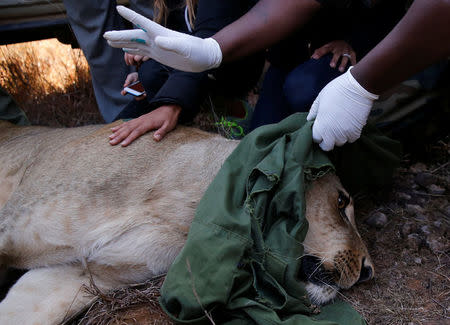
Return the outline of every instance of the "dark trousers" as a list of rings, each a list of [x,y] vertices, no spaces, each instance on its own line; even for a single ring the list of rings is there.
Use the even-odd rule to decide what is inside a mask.
[[[180,119],[181,122],[187,122],[194,117],[206,95],[211,92],[229,97],[245,95],[251,88],[255,86],[261,74],[264,63],[264,53],[258,53],[241,60],[226,64],[220,68],[209,72],[214,78],[208,78],[208,73],[181,73],[171,68],[152,60],[147,61],[143,63],[139,70],[139,78],[146,92],[146,98],[139,101],[132,99],[118,115],[115,120],[132,118],[136,118],[157,108],[164,102],[179,104],[183,109]],[[168,83],[168,79],[172,79],[172,82]],[[178,81],[173,82],[177,77]]]
[[[297,112],[307,112],[320,90],[329,82],[341,74],[339,70],[328,66],[333,55],[327,55],[317,60],[310,59],[288,72],[283,69],[273,66],[269,67],[265,77],[258,102],[256,106],[251,124],[251,130],[260,126],[267,124],[276,123],[288,116]]]

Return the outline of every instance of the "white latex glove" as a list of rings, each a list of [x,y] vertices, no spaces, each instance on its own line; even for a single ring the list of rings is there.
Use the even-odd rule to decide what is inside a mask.
[[[354,142],[360,137],[362,129],[366,123],[373,103],[379,96],[369,92],[362,87],[351,74],[351,67],[346,73],[333,80],[324,87],[312,105],[311,109],[307,117],[309,121],[315,119],[312,130],[313,140],[318,143],[324,151],[329,151],[333,149],[335,145],[340,146],[347,142]]]
[[[122,48],[128,53],[138,55],[147,56],[163,64],[174,68],[180,70],[191,72],[200,72],[218,67],[222,60],[222,53],[219,44],[212,38],[203,39],[168,29],[123,6],[118,6],[117,10],[121,16],[128,20],[140,29],[117,31],[108,31],[103,35],[111,47]]]

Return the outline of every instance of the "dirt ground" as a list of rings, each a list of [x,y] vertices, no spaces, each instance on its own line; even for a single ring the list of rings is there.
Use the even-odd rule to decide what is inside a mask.
[[[428,161],[412,163],[406,159],[396,174],[392,188],[358,200],[356,207],[360,232],[367,244],[376,269],[376,276],[374,280],[357,286],[350,291],[343,293],[344,299],[348,299],[365,317],[369,324],[418,324],[425,325],[450,324],[450,204],[449,200],[450,180],[450,166],[448,160],[450,145],[449,137],[433,145]]]

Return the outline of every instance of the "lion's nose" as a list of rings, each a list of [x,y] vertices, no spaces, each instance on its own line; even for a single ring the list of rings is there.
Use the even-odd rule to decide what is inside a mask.
[[[360,274],[360,276],[357,282],[358,283],[362,282],[367,281],[373,278],[374,273],[374,269],[373,266],[370,261],[365,258],[363,258],[362,263]]]

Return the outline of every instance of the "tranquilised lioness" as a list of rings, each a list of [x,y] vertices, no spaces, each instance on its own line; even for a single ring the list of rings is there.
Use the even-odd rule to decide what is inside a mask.
[[[239,142],[192,128],[180,126],[160,143],[154,142],[149,133],[127,148],[109,146],[107,139],[111,125],[100,125],[63,129],[40,127],[18,127],[0,120],[0,265],[29,269],[10,290],[0,305],[0,324],[57,324],[82,308],[91,299],[80,293],[81,286],[88,283],[91,274],[98,288],[111,289],[145,281],[152,277],[166,272],[184,244],[198,202],[225,160]],[[348,288],[358,282],[372,278],[374,272],[369,254],[356,228],[352,200],[335,174],[329,174],[311,183],[306,196],[306,212],[309,228],[304,244],[306,255],[303,259],[303,271],[308,292],[312,301],[321,304],[333,299],[340,288]],[[335,274],[331,280],[328,274]]]

